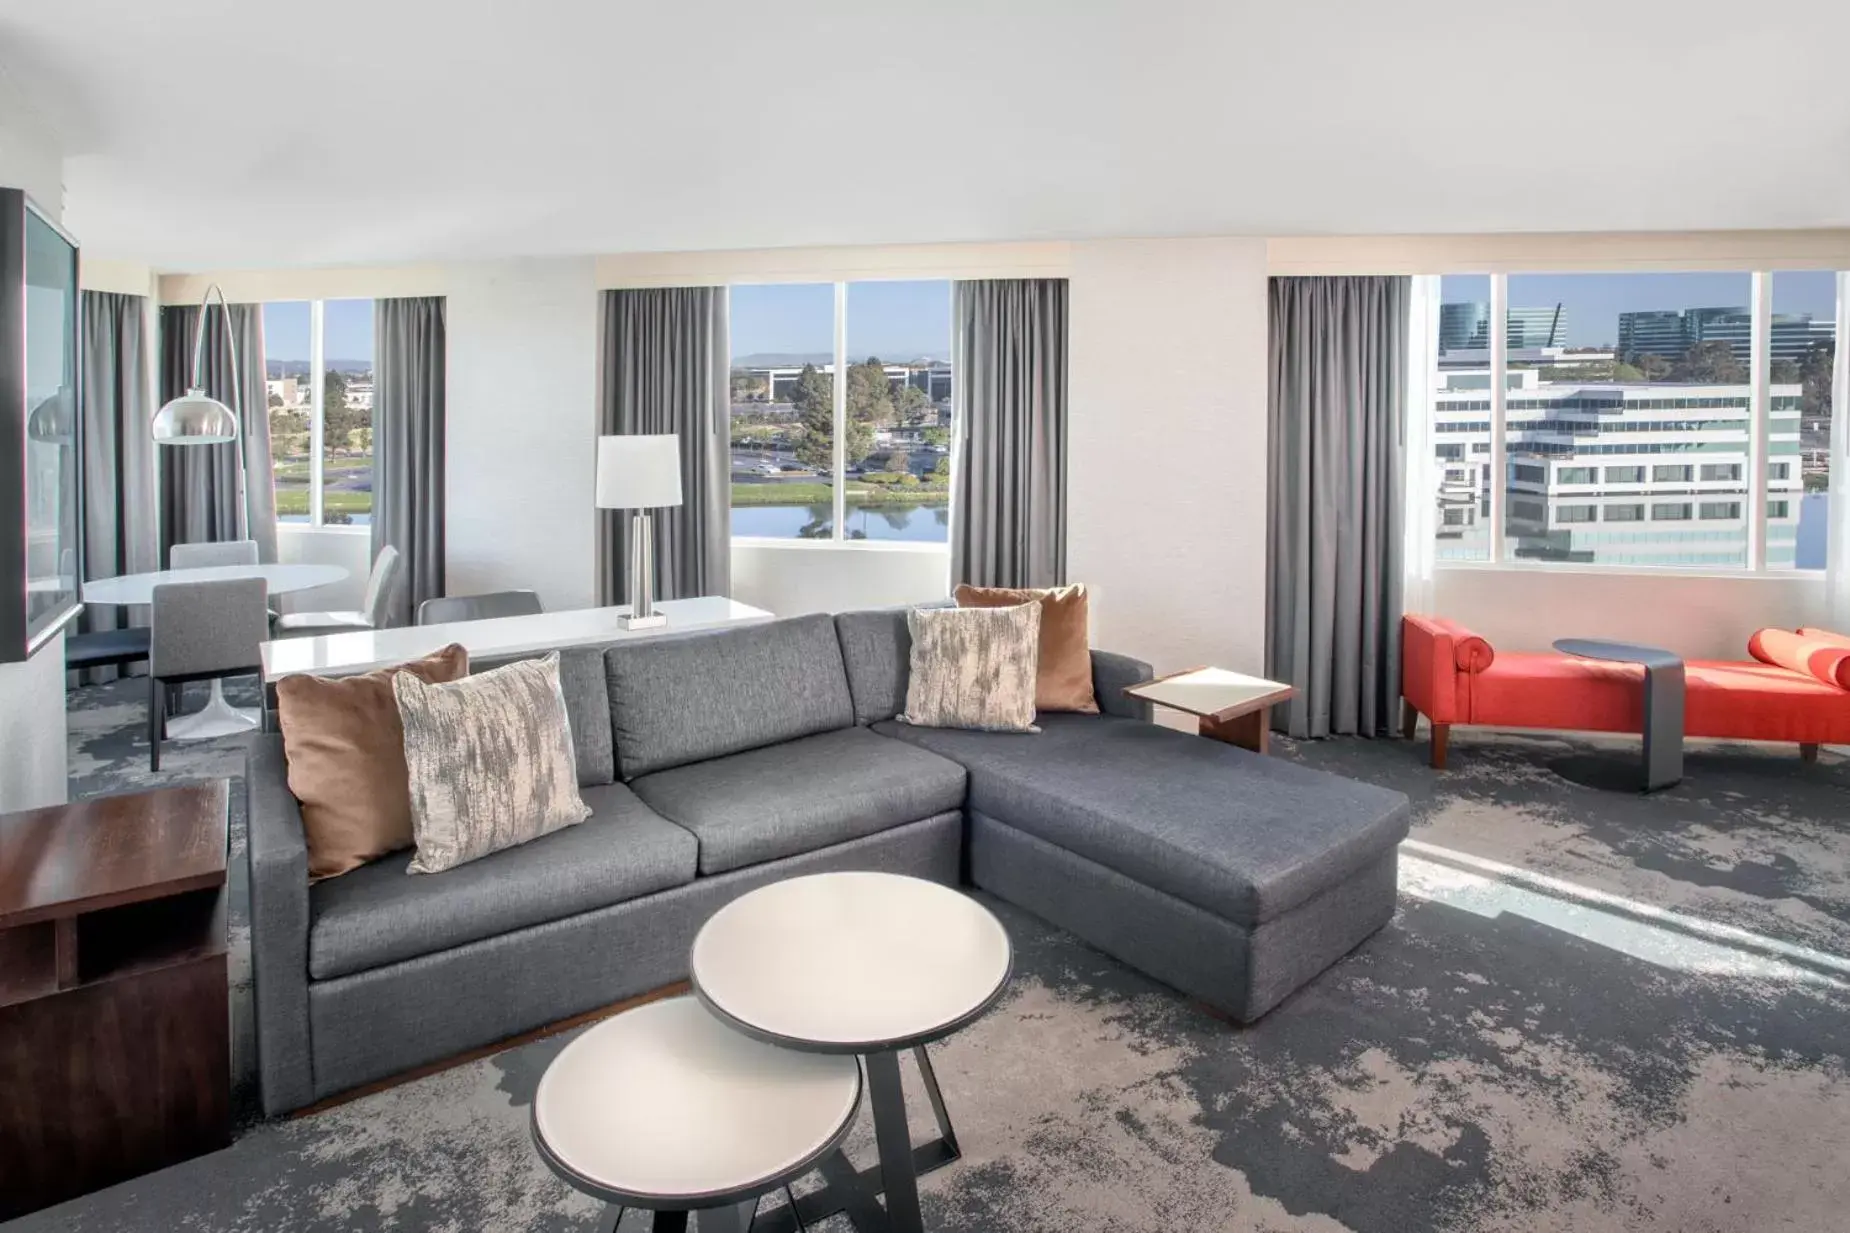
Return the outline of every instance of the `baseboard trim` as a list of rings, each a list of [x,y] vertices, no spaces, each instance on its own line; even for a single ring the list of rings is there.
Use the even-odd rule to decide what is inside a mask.
[[[624,1011],[655,1001],[691,992],[690,982],[682,981],[578,1014],[496,1042],[402,1072],[323,1099],[287,1115],[290,1120],[311,1116],[385,1090],[482,1059],[507,1049],[520,1046],[606,1019]]]

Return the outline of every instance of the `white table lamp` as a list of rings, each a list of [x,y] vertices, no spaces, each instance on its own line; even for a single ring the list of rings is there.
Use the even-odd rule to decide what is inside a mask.
[[[682,505],[679,447],[677,435],[602,436],[598,439],[596,501],[599,508],[633,511],[629,560],[630,615],[618,619],[623,628],[650,628],[667,624],[667,615],[655,612],[653,605],[654,573],[651,509]]]

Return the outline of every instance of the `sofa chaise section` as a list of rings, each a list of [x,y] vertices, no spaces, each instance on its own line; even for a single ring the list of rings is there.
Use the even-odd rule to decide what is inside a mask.
[[[1409,803],[1399,794],[1144,722],[1114,716],[1041,715],[1039,734],[1018,735],[925,729],[884,721],[874,731],[921,746],[963,764],[968,771],[969,867],[971,880],[1239,1019],[1250,1022],[1389,921],[1394,911],[1398,845],[1409,829]]]

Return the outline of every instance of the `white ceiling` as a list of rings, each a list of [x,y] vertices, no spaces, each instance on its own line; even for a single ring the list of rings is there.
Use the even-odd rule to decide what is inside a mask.
[[[66,148],[67,219],[90,250],[174,269],[789,245],[1166,235],[1772,228],[1850,225],[1850,5],[1841,0],[1558,0],[1526,4],[1414,0],[1277,0],[1269,4],[1094,0],[579,0],[0,0],[0,65],[58,132]]]

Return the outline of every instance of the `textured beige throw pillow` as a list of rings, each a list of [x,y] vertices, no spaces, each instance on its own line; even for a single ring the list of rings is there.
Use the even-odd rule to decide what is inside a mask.
[[[906,709],[900,721],[920,726],[1007,732],[1034,732],[1041,604],[1032,602],[1005,608],[916,609],[907,615],[912,641]]]
[[[590,814],[578,791],[574,751],[559,673],[559,656],[555,653],[541,659],[521,661],[448,684],[428,685],[406,672],[392,679],[401,719],[417,853],[407,869],[412,873],[436,873],[577,823]]]

